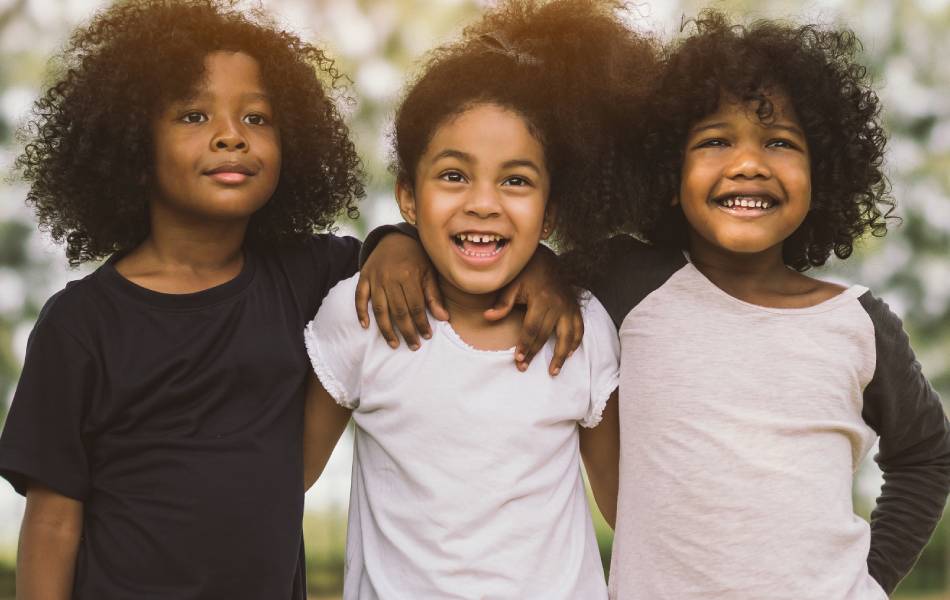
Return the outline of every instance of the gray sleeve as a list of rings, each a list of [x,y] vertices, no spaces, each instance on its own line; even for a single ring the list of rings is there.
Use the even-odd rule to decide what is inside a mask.
[[[591,285],[591,290],[607,310],[615,325],[619,329],[626,315],[648,295],[660,287],[677,271],[687,264],[686,258],[680,250],[673,248],[660,247],[647,244],[627,235],[618,235],[609,240],[606,247],[607,254],[606,266]]]
[[[941,517],[950,488],[950,426],[939,398],[922,373],[899,319],[884,303],[867,292],[858,299],[874,324],[877,359],[873,378],[864,391],[863,418],[880,436],[879,453],[874,457],[883,471],[884,483],[871,518],[871,541],[868,563],[869,574],[890,594],[902,578],[910,571]]]

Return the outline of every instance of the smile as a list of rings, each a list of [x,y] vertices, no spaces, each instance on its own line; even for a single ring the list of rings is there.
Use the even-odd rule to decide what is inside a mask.
[[[479,233],[464,232],[453,235],[451,239],[457,248],[463,255],[475,258],[491,258],[501,253],[508,243],[508,239],[493,233]]]
[[[732,214],[740,214],[750,216],[757,216],[770,211],[780,204],[776,199],[770,196],[756,195],[727,195],[715,198],[713,202],[721,208]]]

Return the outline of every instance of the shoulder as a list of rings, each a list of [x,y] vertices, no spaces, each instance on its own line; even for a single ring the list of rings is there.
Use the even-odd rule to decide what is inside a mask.
[[[60,336],[67,335],[82,344],[90,335],[89,324],[100,320],[93,317],[102,312],[103,298],[96,281],[96,272],[79,279],[68,282],[65,287],[52,295],[41,308],[34,326],[32,337],[38,335],[53,335]]]
[[[587,291],[583,291],[579,298],[585,329],[582,344],[585,354],[593,358],[601,356],[609,363],[619,361],[619,340],[616,327],[608,311],[594,295]]]
[[[893,312],[888,304],[881,298],[876,297],[871,291],[866,290],[858,297],[858,301],[870,319],[873,325],[876,339],[880,342],[892,343],[900,341],[906,341],[902,320]]]
[[[663,285],[674,274],[687,264],[686,258],[681,251],[673,247],[648,244],[628,235],[618,235],[608,241],[606,247],[607,256],[605,261],[606,267],[600,276],[596,278],[591,288],[592,292],[598,297],[618,329],[627,314],[648,295]]]
[[[325,233],[313,235],[300,243],[278,247],[275,252],[279,259],[289,264],[291,268],[304,269],[311,273],[315,270],[321,272],[340,272],[346,274],[336,278],[338,280],[355,272],[359,255],[360,241],[350,236],[340,236],[333,234]]]
[[[331,313],[335,316],[343,317],[352,314],[353,321],[356,322],[355,299],[356,288],[359,280],[359,273],[350,276],[335,283],[328,292],[319,310],[320,313]]]

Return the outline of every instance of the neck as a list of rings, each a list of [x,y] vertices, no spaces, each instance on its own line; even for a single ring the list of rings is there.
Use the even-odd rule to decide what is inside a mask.
[[[741,287],[748,289],[773,287],[776,281],[789,277],[792,273],[784,263],[781,244],[757,253],[742,253],[730,251],[714,245],[697,235],[692,235],[690,241],[690,261],[708,278],[720,287],[727,288]]]
[[[153,204],[150,210],[151,233],[142,244],[132,252],[156,264],[171,267],[189,268],[199,271],[210,271],[226,269],[241,261],[243,256],[242,249],[249,219],[214,221],[186,216],[166,210]]]
[[[484,312],[494,306],[498,295],[497,291],[484,294],[479,294],[467,292],[458,288],[440,276],[439,283],[447,309],[455,321],[457,317],[462,317],[469,321],[488,322],[484,317]]]

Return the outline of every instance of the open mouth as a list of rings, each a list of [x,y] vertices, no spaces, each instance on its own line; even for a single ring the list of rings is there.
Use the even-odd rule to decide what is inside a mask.
[[[779,204],[777,200],[770,196],[730,195],[719,197],[714,199],[715,203],[724,208],[736,211],[757,210],[759,211],[772,209]]]
[[[464,254],[469,256],[481,258],[493,256],[501,252],[508,243],[509,240],[497,234],[487,233],[476,233],[462,232],[452,236],[452,241],[460,250]]]

